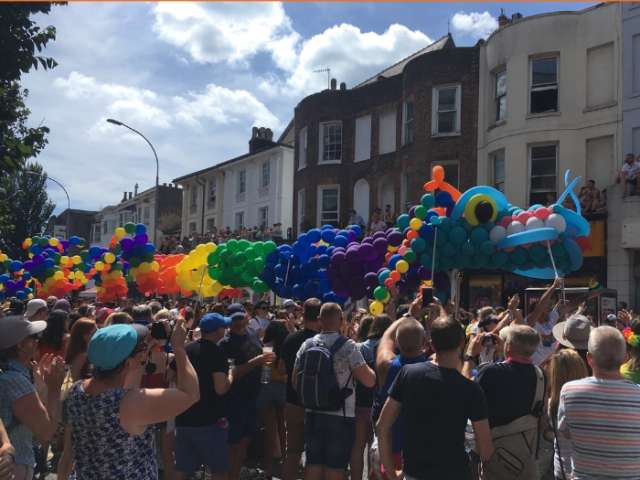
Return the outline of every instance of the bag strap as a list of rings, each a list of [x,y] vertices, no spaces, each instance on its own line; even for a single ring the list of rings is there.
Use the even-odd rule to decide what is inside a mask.
[[[557,447],[558,458],[560,463],[561,470],[562,476],[562,480],[567,480],[567,478],[560,448],[560,442],[558,438],[559,436],[557,429],[557,420],[553,415],[551,420],[555,438],[555,443],[554,448]]]
[[[535,416],[540,416],[540,413],[535,410],[537,410],[537,406],[543,402],[544,393],[545,389],[545,380],[544,375],[541,369],[537,366],[533,365],[536,375],[536,388],[534,396],[531,407],[531,413]]]
[[[341,336],[339,336],[330,348],[329,350],[332,356],[336,354],[339,349],[348,341],[347,337]]]

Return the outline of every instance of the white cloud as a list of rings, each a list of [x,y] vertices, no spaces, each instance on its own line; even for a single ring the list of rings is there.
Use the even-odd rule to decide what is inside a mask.
[[[475,12],[467,13],[462,11],[454,14],[451,23],[454,31],[461,34],[469,36],[476,39],[485,38],[498,28],[498,22],[496,18],[491,15],[488,11],[482,12]]]

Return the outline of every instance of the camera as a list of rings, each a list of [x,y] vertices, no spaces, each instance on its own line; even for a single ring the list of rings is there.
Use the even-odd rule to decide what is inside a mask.
[[[151,324],[150,333],[151,337],[157,340],[167,340],[168,338],[167,332],[165,327],[164,322],[155,322]]]
[[[497,342],[493,334],[489,333],[484,333],[483,336],[482,344],[483,346],[496,345]]]

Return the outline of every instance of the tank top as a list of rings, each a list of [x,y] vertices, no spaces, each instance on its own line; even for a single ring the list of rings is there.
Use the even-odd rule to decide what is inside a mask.
[[[76,476],[77,480],[157,480],[157,468],[152,429],[148,428],[140,435],[131,435],[122,428],[119,421],[120,404],[127,390],[121,388],[109,390],[97,395],[86,394],[81,380],[72,386],[67,397],[65,406],[68,425],[71,431]]]

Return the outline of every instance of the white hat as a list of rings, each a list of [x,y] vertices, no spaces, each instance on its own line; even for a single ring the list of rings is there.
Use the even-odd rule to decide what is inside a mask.
[[[286,299],[282,304],[284,308],[296,307],[298,305],[291,299]]]
[[[27,304],[26,310],[24,316],[28,318],[33,317],[36,313],[42,309],[47,309],[47,304],[45,300],[41,299],[31,299]]]
[[[24,317],[19,315],[14,315],[0,318],[0,350],[4,350],[16,345],[29,336],[37,334],[45,330],[47,323],[44,321],[37,321],[31,322]]]

